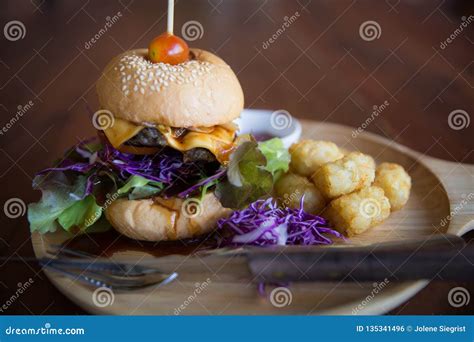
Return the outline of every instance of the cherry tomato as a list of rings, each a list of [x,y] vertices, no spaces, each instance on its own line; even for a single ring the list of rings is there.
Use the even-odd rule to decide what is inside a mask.
[[[189,48],[185,41],[178,37],[167,33],[162,34],[153,39],[149,45],[148,50],[148,56],[150,60],[155,63],[159,63],[160,62],[174,65],[182,63],[188,60],[189,56]]]

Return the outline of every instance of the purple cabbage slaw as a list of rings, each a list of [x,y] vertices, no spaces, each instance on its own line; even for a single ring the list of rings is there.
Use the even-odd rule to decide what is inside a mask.
[[[107,143],[99,144],[100,148],[91,151],[89,144],[98,144],[98,138],[93,138],[81,142],[72,148],[64,159],[55,167],[45,169],[39,172],[38,175],[56,171],[71,171],[81,173],[87,175],[86,195],[91,194],[93,189],[94,184],[100,172],[105,171],[112,173],[117,180],[124,182],[132,175],[140,176],[151,181],[160,182],[166,185],[171,185],[178,179],[185,180],[189,180],[202,178],[202,169],[195,163],[184,163],[182,160],[182,155],[173,151],[164,151],[158,154],[146,155],[137,155],[121,152]],[[205,185],[214,180],[225,176],[225,169],[219,169],[216,174],[199,182],[198,184],[193,185],[183,192],[184,197],[195,191],[201,186]]]
[[[180,177],[183,171],[189,171],[189,168],[181,168],[184,164],[181,159],[177,154],[172,155],[163,153],[159,155],[136,155],[120,152],[108,144],[105,144],[104,149],[98,153],[98,158],[108,164],[113,166],[120,171],[120,174],[124,180],[131,175],[136,175],[150,180],[167,184],[171,183],[180,168]]]
[[[48,168],[41,171],[37,174],[42,174],[53,171],[73,171],[83,173],[88,173],[89,171],[101,169],[108,169],[119,174],[122,180],[126,180],[131,175],[137,175],[153,181],[162,182],[168,184],[172,182],[178,172],[182,177],[182,171],[189,172],[195,171],[188,167],[183,168],[184,164],[178,154],[142,155],[137,155],[121,152],[108,144],[104,144],[102,148],[96,152],[91,152],[87,150],[86,145],[97,140],[95,138],[81,142],[72,149],[84,160],[74,160],[70,158],[66,158],[56,167]]]
[[[249,205],[246,209],[235,211],[227,218],[220,219],[217,224],[219,236],[224,236],[217,239],[219,246],[252,245],[260,246],[275,245],[306,245],[331,244],[333,241],[322,234],[329,234],[341,239],[345,239],[343,235],[336,231],[330,228],[328,222],[322,217],[310,214],[303,210],[304,196],[300,203],[300,207],[296,209],[285,207],[279,207],[275,199],[271,198],[263,200],[258,200]]]

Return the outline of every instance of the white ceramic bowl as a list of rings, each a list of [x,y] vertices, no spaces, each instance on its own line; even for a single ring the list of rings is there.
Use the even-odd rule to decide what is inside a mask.
[[[239,134],[252,134],[258,138],[264,138],[279,137],[283,142],[285,147],[288,148],[300,138],[302,130],[300,122],[286,111],[282,110],[273,111],[269,110],[244,109],[241,115],[241,117],[235,120],[239,127]]]

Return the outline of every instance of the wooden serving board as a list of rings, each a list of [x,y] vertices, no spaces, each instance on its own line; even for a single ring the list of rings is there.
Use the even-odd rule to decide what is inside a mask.
[[[123,250],[115,253],[111,258],[141,261],[158,265],[164,271],[175,271],[179,273],[178,279],[170,284],[160,288],[148,288],[132,292],[118,292],[113,294],[113,304],[102,307],[93,303],[93,289],[51,272],[45,271],[49,278],[66,296],[91,313],[104,314],[170,315],[269,314],[355,314],[354,309],[362,303],[362,309],[356,310],[358,314],[380,314],[386,312],[407,300],[426,285],[427,281],[388,284],[374,296],[374,284],[342,283],[305,283],[291,284],[290,289],[292,298],[291,303],[280,308],[271,304],[269,297],[259,294],[242,257],[222,258],[195,256],[172,255],[156,258],[142,251]],[[370,244],[380,242],[427,237],[441,232],[461,235],[474,228],[474,166],[444,161],[426,156],[377,135],[363,133],[352,139],[353,128],[334,124],[309,121],[303,121],[303,138],[332,141],[349,150],[359,150],[373,156],[377,162],[395,162],[403,165],[411,176],[413,185],[409,201],[403,210],[393,213],[386,222],[357,237],[351,239],[351,244]],[[44,235],[33,234],[32,240],[36,255],[41,258],[51,243],[59,243],[68,238],[64,233]]]

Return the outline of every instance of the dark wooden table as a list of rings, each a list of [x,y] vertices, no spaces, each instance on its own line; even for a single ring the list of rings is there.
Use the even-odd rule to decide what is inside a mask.
[[[180,0],[176,6],[175,31],[181,34],[182,25],[194,19],[202,26],[202,31],[190,45],[216,52],[234,68],[244,89],[247,107],[256,108],[285,109],[297,117],[336,122],[358,127],[370,116],[373,106],[389,101],[389,106],[367,129],[431,156],[466,163],[474,163],[473,143],[474,123],[461,129],[452,129],[447,118],[454,110],[463,110],[465,119],[474,119],[474,22],[459,32],[459,27],[473,12],[472,1],[427,0],[411,1],[353,1],[349,0],[323,1]],[[34,0],[12,0],[1,2],[0,22],[3,27],[13,20],[19,20],[25,29],[18,35],[0,37],[0,96],[1,130],[0,202],[2,206],[8,199],[18,198],[27,203],[38,200],[39,194],[31,191],[31,181],[35,172],[50,165],[67,147],[94,133],[86,108],[98,109],[94,85],[102,69],[111,58],[126,49],[146,46],[151,39],[165,30],[165,1],[127,0],[82,1]],[[37,267],[25,263],[1,262],[0,267],[0,305],[16,291],[18,284],[33,278],[35,283],[3,313],[9,314],[80,314],[85,313],[54,288]],[[472,311],[473,305],[453,309],[447,302],[448,290],[461,285],[474,295],[474,284],[433,281],[427,288],[391,313],[396,314],[465,314]],[[32,252],[26,216],[15,219],[8,218],[1,212],[0,252],[3,257],[31,256]],[[375,21],[375,37],[361,35],[359,29],[366,21]],[[450,43],[444,42],[452,35],[456,35]],[[24,114],[16,116],[20,105]]]

